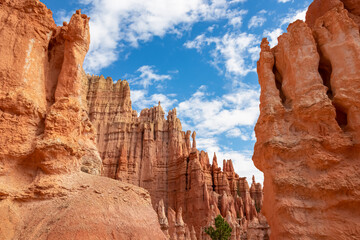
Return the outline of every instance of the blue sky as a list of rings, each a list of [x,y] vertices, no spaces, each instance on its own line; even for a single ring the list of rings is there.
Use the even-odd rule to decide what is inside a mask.
[[[113,77],[114,80],[125,79],[130,82],[132,104],[135,110],[152,107],[160,101],[166,113],[175,106],[184,130],[195,130],[197,134],[197,145],[199,149],[207,151],[211,159],[215,151],[222,165],[222,159],[232,159],[237,173],[250,179],[253,173],[259,181],[263,181],[263,175],[253,165],[251,158],[255,141],[254,128],[259,112],[259,98],[260,90],[256,73],[256,65],[259,55],[261,39],[266,36],[273,47],[277,42],[277,37],[286,30],[289,23],[299,19],[304,19],[306,10],[311,1],[306,0],[97,0],[42,0],[53,12],[55,21],[59,26],[64,21],[68,21],[76,9],[82,9],[82,12],[90,16],[91,40],[90,50],[85,61],[84,67],[87,73]]]

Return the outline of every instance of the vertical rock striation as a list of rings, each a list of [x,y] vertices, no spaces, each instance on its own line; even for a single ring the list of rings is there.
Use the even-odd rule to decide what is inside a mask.
[[[271,239],[358,239],[360,235],[360,177],[359,147],[360,101],[360,45],[359,26],[360,6],[359,1],[343,0],[315,0],[309,7],[305,23],[299,20],[289,25],[288,32],[279,37],[278,45],[271,50],[267,41],[263,39],[258,67],[259,82],[261,86],[260,109],[260,116],[255,129],[257,139],[253,160],[256,165],[265,175],[263,211],[271,227]]]
[[[139,115],[131,108],[130,91],[128,82],[120,80],[113,84],[113,79],[88,75],[88,92],[87,97],[90,120],[97,131],[97,146],[103,162],[103,175],[142,187],[149,191],[153,206],[157,210],[162,229],[173,239],[196,239],[201,239],[204,227],[212,224],[215,217],[220,214],[229,219],[234,230],[232,239],[239,239],[246,236],[247,226],[252,222],[263,235],[267,234],[268,226],[265,219],[261,218],[259,213],[262,203],[262,187],[253,180],[251,191],[245,178],[241,178],[235,173],[231,159],[223,162],[223,172],[218,166],[216,154],[211,165],[207,152],[199,151],[196,146],[196,133],[191,131],[183,132],[180,120],[177,117],[176,109],[170,110],[165,120],[165,113],[160,104],[152,108],[142,110]],[[164,210],[167,216],[167,221],[164,217]],[[255,237],[250,239],[263,239]]]

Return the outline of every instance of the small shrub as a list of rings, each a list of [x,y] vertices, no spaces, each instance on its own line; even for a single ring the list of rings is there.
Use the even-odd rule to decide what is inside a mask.
[[[221,215],[218,215],[215,219],[215,225],[216,229],[215,229],[211,226],[207,228],[205,228],[205,233],[209,235],[210,236],[212,240],[229,240],[231,235],[232,229],[230,226],[224,219]]]

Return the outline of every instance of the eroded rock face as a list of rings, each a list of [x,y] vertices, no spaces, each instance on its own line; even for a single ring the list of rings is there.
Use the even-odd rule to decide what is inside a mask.
[[[97,132],[97,144],[104,167],[103,176],[109,177],[137,185],[148,190],[154,207],[159,215],[159,220],[164,233],[174,239],[207,239],[203,233],[203,228],[213,223],[215,217],[220,214],[229,219],[234,229],[232,239],[239,239],[246,236],[247,227],[250,222],[258,227],[254,231],[260,231],[259,236],[267,234],[268,226],[265,221],[259,222],[262,201],[262,187],[254,181],[250,190],[249,186],[245,178],[241,178],[235,173],[231,159],[223,162],[223,171],[218,167],[216,154],[211,165],[207,152],[199,151],[196,146],[196,133],[191,131],[183,132],[180,121],[177,117],[176,109],[169,111],[165,120],[165,113],[160,104],[150,109],[143,109],[139,115],[131,108],[130,91],[129,85],[125,80],[114,83],[111,78],[88,76],[89,81],[87,98],[90,119]],[[263,239],[253,234],[254,239]]]
[[[267,41],[263,39],[258,67],[259,82],[261,86],[260,109],[260,116],[255,129],[257,139],[253,160],[256,165],[265,175],[263,211],[271,227],[271,239],[356,239],[360,237],[360,177],[359,147],[360,101],[359,93],[360,85],[360,43],[358,19],[360,10],[358,1],[316,0],[309,8],[305,22],[297,21],[288,27],[288,32],[279,37],[279,44],[271,50]]]
[[[57,28],[52,18],[52,12],[37,0],[0,0],[0,51],[2,55],[0,63],[0,239],[88,239],[96,237],[110,239],[166,239],[160,228],[156,214],[151,205],[150,197],[147,191],[138,187],[113,180],[80,172],[81,162],[90,163],[93,173],[100,173],[101,160],[95,145],[95,131],[88,117],[82,93],[83,70],[82,64],[89,45],[89,34],[88,17],[79,11],[74,14],[69,23]]]

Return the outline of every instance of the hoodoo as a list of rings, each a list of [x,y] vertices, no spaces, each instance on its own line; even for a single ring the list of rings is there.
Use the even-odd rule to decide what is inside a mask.
[[[0,177],[0,239],[150,239],[167,239],[160,228],[156,214],[151,205],[150,197],[147,191],[136,186],[106,178],[80,172],[81,160],[85,156],[91,163],[102,164],[95,144],[95,130],[88,118],[85,99],[82,98],[82,87],[83,75],[82,64],[89,45],[89,18],[78,10],[72,17],[69,23],[57,28],[52,18],[52,12],[37,0],[0,0],[0,50],[1,54],[0,67]]]
[[[183,131],[175,109],[169,111],[165,120],[165,113],[160,105],[142,110],[139,116],[136,111],[132,109],[130,97],[130,89],[127,81],[118,81],[114,84],[113,79],[88,75],[88,92],[87,97],[90,120],[97,131],[97,146],[103,162],[103,176],[116,179],[142,187],[149,191],[154,208],[158,211],[163,230],[167,228],[171,239],[183,239],[188,235],[196,235],[197,239],[205,238],[203,228],[211,224],[218,213],[227,218],[233,229],[232,239],[239,239],[247,236],[248,229],[250,229],[250,239],[261,239],[268,234],[268,226],[264,217],[259,213],[262,205],[262,186],[254,180],[250,189],[247,181],[236,174],[231,160],[223,161],[223,171],[218,167],[216,154],[211,165],[207,152],[199,151],[196,146],[196,132]],[[165,215],[162,213],[167,213],[167,221]]]
[[[360,6],[359,1],[343,0],[315,0],[309,7],[305,22],[297,21],[288,27],[288,32],[279,37],[277,46],[271,49],[267,41],[263,39],[258,67],[259,82],[261,86],[260,115],[255,130],[257,139],[253,160],[256,165],[265,175],[263,211],[271,227],[270,239],[358,239],[360,235],[360,150],[359,146],[360,134],[360,39],[359,32]]]

